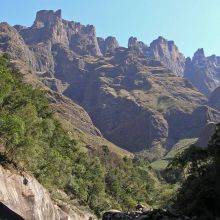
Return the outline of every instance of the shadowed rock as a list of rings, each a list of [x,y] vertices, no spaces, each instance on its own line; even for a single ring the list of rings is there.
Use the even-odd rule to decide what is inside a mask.
[[[32,75],[27,70],[25,76],[32,77],[59,94],[58,96],[53,94],[53,104],[63,118],[70,121],[76,128],[90,135],[101,136],[101,132],[105,138],[125,149],[135,152],[147,149],[161,149],[161,153],[183,138],[197,137],[208,122],[218,122],[220,113],[212,109],[200,106],[207,103],[206,97],[196,90],[189,81],[179,76],[183,70],[185,58],[178,50],[173,41],[168,41],[161,37],[151,43],[150,47],[133,37],[129,39],[129,48],[119,47],[117,40],[113,37],[109,37],[104,40],[96,37],[94,26],[90,25],[84,26],[79,23],[62,19],[60,10],[56,11],[44,11],[37,12],[34,24],[29,28],[18,26],[14,28],[4,24],[0,25],[0,51],[9,53],[14,60],[27,63],[19,69],[30,67]],[[204,54],[200,52],[194,57],[194,62],[199,63]],[[71,100],[60,99],[63,95],[68,96]],[[88,112],[89,116],[87,114],[78,104]],[[74,104],[70,104],[73,100]]]
[[[105,39],[99,37],[97,38],[100,49],[102,54],[105,55],[109,53],[110,54],[114,52],[117,47],[118,49],[119,45],[119,44],[115,37],[110,36]]]
[[[192,59],[188,58],[186,60],[184,75],[198,90],[207,96],[217,87],[220,85],[220,57],[213,55],[205,58],[205,54],[203,49],[198,49],[195,53]]]

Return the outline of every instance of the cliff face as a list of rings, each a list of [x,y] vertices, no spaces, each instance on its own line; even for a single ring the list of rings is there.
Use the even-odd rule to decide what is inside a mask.
[[[64,93],[72,99],[78,101],[87,110],[96,126],[102,131],[103,135],[113,142],[124,148],[134,151],[138,151],[144,149],[149,146],[154,146],[158,144],[166,145],[178,141],[180,138],[196,136],[198,130],[206,124],[210,120],[218,120],[216,116],[209,118],[205,117],[206,112],[199,108],[196,110],[202,114],[191,113],[193,110],[206,101],[206,98],[197,91],[195,91],[190,83],[182,78],[174,75],[166,68],[162,64],[155,61],[148,61],[142,57],[139,57],[133,50],[122,48],[118,48],[115,52],[114,56],[110,58],[102,58],[90,60],[85,59],[84,74],[81,80],[82,85],[80,94],[77,92],[79,88],[79,83],[72,83]],[[200,123],[195,123],[194,129],[187,128],[192,120],[199,120],[204,114],[204,120]],[[59,69],[63,71],[62,78],[68,71],[65,67]],[[61,80],[68,82],[68,75]],[[181,119],[185,114],[188,122]],[[181,132],[175,132],[179,126]]]
[[[4,24],[0,24],[0,51],[10,53],[13,59],[19,62],[25,62],[25,68],[31,68],[33,75],[29,74],[47,87],[56,92],[58,96],[51,98],[54,105],[61,117],[71,122],[76,128],[94,136],[103,136],[115,144],[134,152],[155,147],[166,148],[170,147],[182,138],[197,137],[201,129],[210,121],[218,122],[220,113],[210,108],[204,108],[200,106],[207,103],[207,98],[194,88],[189,81],[178,75],[183,73],[185,58],[178,50],[173,41],[168,41],[161,37],[151,43],[149,47],[142,42],[133,37],[129,38],[128,48],[119,47],[117,40],[112,36],[105,39],[95,37],[95,28],[91,25],[85,26],[78,23],[62,19],[60,11],[38,11],[34,24],[30,28],[19,26],[11,27]],[[12,56],[17,53],[15,47],[21,50],[21,60],[18,55]],[[60,98],[64,95],[71,99]],[[194,62],[199,59],[195,57]],[[73,100],[74,104],[69,103]]]
[[[80,210],[75,207],[74,210],[67,206],[62,206],[63,210],[51,200],[49,193],[39,184],[37,180],[28,174],[20,175],[14,171],[7,170],[0,165],[0,200],[2,204],[3,204],[22,218],[30,220],[72,220],[87,220],[96,219],[93,215]]]
[[[98,44],[97,40],[94,26],[90,25],[85,26],[78,23],[64,20],[61,16],[61,10],[55,11],[50,11],[44,10],[38,12],[35,19],[34,23],[30,28],[26,28],[18,29],[19,32],[24,39],[27,44],[30,45],[49,41],[53,44],[60,43],[64,45],[68,46],[75,52],[82,55],[89,55],[100,56],[101,54]]]
[[[128,41],[128,48],[132,50],[135,50],[138,54],[144,56],[142,55],[146,56],[148,48],[148,46],[141,41],[138,41],[136,37],[130,37]]]
[[[19,60],[24,62],[31,67],[32,66],[34,66],[36,61],[35,60],[34,54],[29,50],[29,48],[24,41],[24,40],[14,27],[12,27],[5,22],[1,22],[3,23],[0,23],[0,32],[1,52],[6,52],[10,54],[11,58],[15,60]]]
[[[105,55],[108,53],[112,53],[116,50],[115,49],[119,47],[119,44],[116,38],[111,36],[110,36],[105,39],[99,37],[97,38],[99,47],[101,51],[102,54]]]
[[[198,49],[195,53],[192,59],[188,58],[187,58],[185,67],[184,76],[191,81],[194,86],[201,92],[207,96],[217,87],[220,85],[220,57],[214,55],[209,57],[206,57],[203,49]]]
[[[217,128],[216,124],[212,123],[208,123],[201,132],[197,141],[195,144],[195,146],[204,147],[208,147],[208,145],[211,140],[213,135],[214,135]]]
[[[218,87],[210,94],[208,104],[213,108],[219,111],[220,111],[220,97],[219,99],[220,95],[220,87]]]
[[[89,146],[93,145],[95,150],[103,145],[109,145],[111,150],[123,155],[129,153],[108,142],[105,138],[104,139],[98,128],[96,128],[87,112],[75,102],[74,102],[61,94],[69,87],[69,82],[74,82],[79,83],[77,93],[80,97],[80,91],[81,79],[84,72],[83,70],[84,60],[74,53],[70,48],[63,44],[52,43],[51,38],[40,43],[28,45],[18,31],[26,30],[29,28],[17,25],[12,27],[6,23],[0,23],[0,53],[7,53],[10,57],[12,66],[23,74],[25,82],[30,83],[34,86],[41,87],[49,92],[49,97],[52,106],[56,111],[58,118],[66,129],[71,129],[75,138],[79,138]],[[52,14],[54,18],[54,12],[48,11],[46,18],[41,18],[41,20],[52,18],[48,15]],[[76,75],[71,77],[69,72],[76,71]],[[42,14],[47,14],[44,10]],[[56,64],[60,62],[60,66]],[[59,67],[62,71],[60,72]],[[46,24],[49,23],[45,21]]]
[[[185,63],[185,58],[182,53],[180,53],[177,47],[174,43],[174,41],[168,41],[162,37],[159,37],[159,38],[155,40],[151,43],[147,53],[147,56],[161,61],[162,63],[174,73],[181,76],[183,75]]]

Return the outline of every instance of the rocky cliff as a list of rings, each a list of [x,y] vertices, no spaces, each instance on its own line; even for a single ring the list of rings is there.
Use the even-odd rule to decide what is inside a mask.
[[[49,192],[43,188],[36,179],[26,173],[20,174],[13,170],[9,170],[4,168],[0,165],[0,199],[1,203],[8,208],[12,212],[16,213],[19,217],[18,219],[38,220],[75,220],[91,220],[97,218],[84,210],[81,210],[76,207],[72,207],[60,201],[60,204],[56,203],[51,200]]]
[[[65,128],[72,131],[74,137],[84,142],[89,146],[93,145],[94,149],[101,147],[103,145],[108,145],[112,151],[116,152],[121,155],[128,154],[128,152],[124,151],[113,144],[108,142],[102,135],[100,131],[95,126],[87,112],[79,105],[61,94],[67,87],[68,89],[69,84],[60,80],[58,76],[57,79],[54,74],[55,70],[54,67],[55,63],[52,50],[50,49],[54,48],[61,51],[56,59],[60,59],[64,56],[66,51],[74,56],[74,60],[71,65],[70,68],[75,66],[80,69],[82,68],[83,60],[78,58],[72,50],[66,48],[66,46],[62,44],[56,44],[52,47],[53,44],[50,37],[48,38],[47,42],[38,43],[35,45],[27,45],[24,40],[18,32],[29,28],[16,25],[15,28],[6,23],[0,23],[0,53],[6,53],[9,55],[12,66],[23,74],[25,82],[30,83],[34,86],[47,90],[52,107],[54,108],[59,119]],[[43,14],[39,12],[37,16],[37,20],[43,20],[50,17],[51,13],[54,17],[54,12],[48,11],[46,18],[39,18]],[[45,16],[45,11],[42,12]],[[78,77],[80,80],[80,73]],[[66,65],[63,62],[62,65]]]
[[[182,53],[180,53],[177,47],[174,42],[175,41],[169,41],[165,39],[162,37],[157,37],[159,38],[155,40],[151,43],[147,53],[147,56],[157,60],[159,60],[168,68],[174,73],[181,76],[183,75],[185,63],[185,58]]]
[[[220,97],[219,99],[220,95],[220,87],[218,87],[210,94],[208,104],[213,108],[219,111],[220,111]]]
[[[144,43],[142,41],[138,41],[136,37],[130,37],[128,43],[128,48],[131,49],[136,50],[136,52],[140,55],[144,56],[148,59],[152,59],[156,60],[161,61],[161,63],[169,69],[175,74],[181,76],[182,76],[184,71],[185,65],[185,58],[181,52],[179,50],[175,44],[174,41],[169,41],[164,38],[160,36],[155,40],[148,46]]]
[[[148,48],[148,46],[141,41],[138,41],[136,37],[130,37],[128,41],[128,48],[132,50],[135,50],[138,54],[144,56],[142,55],[146,56]]]
[[[207,104],[207,98],[194,88],[189,81],[181,77],[185,63],[185,59],[176,46],[173,41],[168,41],[161,37],[151,43],[149,47],[142,42],[133,37],[129,39],[128,48],[119,47],[117,40],[112,36],[105,39],[97,38],[94,27],[90,25],[84,26],[79,23],[65,20],[61,18],[61,11],[43,11],[37,12],[34,24],[30,27],[17,26],[13,27],[3,22],[0,26],[0,51],[8,53],[14,62],[25,63],[20,69],[29,69],[24,76],[36,78],[38,82],[60,95],[55,97],[67,96],[69,99],[54,99],[54,105],[63,118],[72,123],[76,128],[93,136],[99,137],[103,136],[118,146],[133,152],[155,148],[164,149],[169,148],[181,139],[186,138],[198,137],[201,130],[208,122],[219,122],[220,113],[211,108],[203,105]],[[70,98],[75,103],[71,104]],[[194,58],[193,62],[199,58]],[[69,114],[69,119],[65,118]]]
[[[116,50],[115,49],[119,47],[119,44],[116,38],[111,36],[110,36],[105,39],[99,37],[97,38],[99,47],[101,52],[103,55],[107,55],[109,53],[111,54],[112,53]]]
[[[198,139],[195,144],[195,146],[204,147],[208,147],[209,142],[210,142],[212,137],[215,133],[217,126],[216,128],[216,124],[215,124],[211,122],[207,124],[204,128],[199,135]]]
[[[42,10],[37,13],[34,23],[31,27],[27,28],[17,29],[25,41],[29,45],[34,45],[43,42],[47,44],[49,40],[52,44],[60,43],[66,46],[69,46],[73,51],[82,55],[87,55],[85,54],[97,56],[101,55],[100,49],[99,49],[95,31],[95,27],[91,25],[84,26],[79,23],[64,20],[61,16],[61,10],[56,11],[52,11]]]
[[[184,76],[191,81],[194,86],[202,93],[208,96],[214,89],[220,85],[220,57],[214,55],[212,56],[206,57],[203,49],[198,49],[195,53],[192,59],[188,58],[186,59],[186,63],[185,67]]]

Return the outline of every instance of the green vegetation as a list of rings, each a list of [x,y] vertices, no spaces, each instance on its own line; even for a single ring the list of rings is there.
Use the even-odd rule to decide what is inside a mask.
[[[174,157],[183,152],[193,144],[195,143],[197,139],[193,138],[194,139],[185,139],[181,140],[173,146],[173,148],[161,159],[155,161],[151,163],[151,167],[156,170],[165,170],[168,165],[173,159]]]
[[[220,156],[220,124],[218,124],[216,132],[209,144],[208,148],[204,148],[192,146],[180,154],[175,157],[168,167],[171,169],[177,169],[181,170],[182,174],[182,181],[176,197],[174,201],[174,208],[178,210],[182,214],[190,216],[198,216],[198,219],[215,219],[217,215],[216,211],[219,210],[219,178],[218,176]]]
[[[0,152],[0,163],[3,165],[13,164],[17,169],[31,172],[47,189],[59,189],[65,191],[68,195],[70,199],[77,199],[83,205],[89,206],[96,214],[100,214],[104,210],[112,208],[123,209],[131,209],[139,202],[146,203],[150,205],[158,205],[159,195],[163,189],[149,168],[149,164],[142,160],[135,158],[133,159],[125,157],[123,159],[114,155],[109,151],[108,146],[103,146],[100,153],[91,153],[86,151],[82,144],[71,138],[54,117],[52,109],[49,106],[45,93],[38,89],[34,89],[29,85],[24,84],[19,74],[8,67],[9,65],[7,61],[4,57],[0,57],[0,145],[5,149]]]

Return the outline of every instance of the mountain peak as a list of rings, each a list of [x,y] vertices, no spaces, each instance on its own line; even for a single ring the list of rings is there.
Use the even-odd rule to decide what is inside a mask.
[[[56,11],[50,10],[41,10],[37,12],[36,17],[34,24],[34,26],[39,28],[43,26],[53,25],[53,24],[57,22],[55,21],[61,20],[61,9],[60,9]]]
[[[193,59],[192,57],[192,61],[196,64],[203,66],[206,64],[206,59],[205,55],[204,50],[203,48],[199,48],[194,54]]]
[[[141,41],[137,41],[139,40],[137,38],[132,36],[132,37],[129,38],[128,43],[128,48],[131,49],[136,50],[139,54],[143,54],[146,55],[148,47],[148,46]]]
[[[148,53],[151,59],[152,58],[160,61],[176,74],[178,75],[182,75],[184,70],[185,60],[185,58],[173,41],[169,41],[163,37],[161,36],[160,36],[150,44],[150,49],[149,47]]]
[[[154,41],[159,41],[164,42],[162,41],[167,41],[164,37],[160,36]]]
[[[205,57],[204,49],[203,48],[199,48],[194,54],[194,57],[200,56],[201,57]]]
[[[116,38],[112,36],[108,36],[106,39],[99,37],[97,38],[99,47],[101,51],[101,52],[104,56],[106,53],[111,53],[115,51],[115,48],[116,50],[119,46],[119,44]]]
[[[36,17],[38,18],[44,16],[48,16],[46,17],[52,16],[61,18],[61,9],[59,9],[55,11],[51,10],[41,10],[37,12]]]

